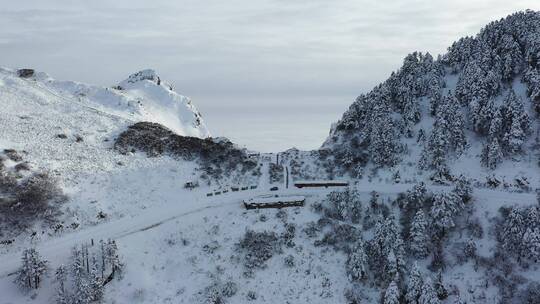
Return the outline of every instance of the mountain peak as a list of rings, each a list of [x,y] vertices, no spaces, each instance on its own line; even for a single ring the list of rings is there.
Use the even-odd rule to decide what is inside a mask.
[[[132,74],[126,79],[120,83],[120,87],[130,86],[128,85],[133,84],[145,81],[149,81],[154,83],[158,85],[161,85],[161,80],[159,76],[157,74],[155,70],[151,69],[144,69]]]

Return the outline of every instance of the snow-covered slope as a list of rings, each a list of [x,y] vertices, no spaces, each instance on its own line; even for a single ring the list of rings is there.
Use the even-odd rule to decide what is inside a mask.
[[[175,92],[170,84],[165,83],[153,70],[144,70],[133,74],[116,86],[110,88],[90,85],[72,81],[59,81],[42,72],[37,73],[32,77],[22,80],[16,79],[16,72],[6,69],[0,69],[1,77],[6,78],[12,78],[9,82],[14,90],[18,85],[23,90],[29,86],[50,94],[79,103],[92,108],[132,121],[149,121],[159,123],[181,135],[205,138],[211,136],[199,112],[188,97],[183,96]]]
[[[371,91],[359,96],[333,127],[322,148],[333,154],[343,174],[359,177],[367,175],[371,169],[389,169],[395,172],[409,171],[408,176],[425,173],[435,179],[442,181],[461,175],[483,178],[492,175],[505,175],[511,179],[524,174],[538,182],[540,153],[540,12],[527,11],[517,13],[487,25],[474,37],[461,38],[450,47],[447,53],[435,58],[428,53],[414,52],[406,56],[401,67],[386,80]]]

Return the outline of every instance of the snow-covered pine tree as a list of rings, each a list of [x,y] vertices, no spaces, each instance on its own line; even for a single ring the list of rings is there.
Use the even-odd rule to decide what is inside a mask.
[[[74,293],[72,298],[74,304],[87,304],[91,303],[92,299],[91,290],[89,282],[89,278],[88,274],[86,270],[86,262],[85,253],[83,249],[79,248],[79,246],[75,246],[72,250],[72,261],[71,272],[73,280],[74,289]]]
[[[40,285],[42,276],[47,272],[47,261],[43,259],[39,254],[35,248],[28,248],[23,251],[22,258],[22,263],[21,267],[18,272],[15,281],[22,289],[38,289]]]
[[[533,103],[533,107],[539,116],[540,114],[540,67],[529,67],[526,73],[525,72],[524,81],[528,84],[528,88],[527,92],[530,98]],[[540,60],[540,58],[535,57],[540,55],[533,55],[532,53],[530,57],[532,60],[533,56],[535,61]]]
[[[463,208],[462,199],[453,193],[439,193],[434,195],[433,204],[431,208],[430,213],[434,227],[437,229],[441,236],[444,236],[447,230],[455,226],[454,220],[454,216],[460,212]]]
[[[523,242],[522,246],[525,250],[522,250],[522,257],[531,261],[538,262],[540,259],[540,228],[536,227],[527,227],[523,236]]]
[[[369,151],[373,161],[378,166],[393,166],[399,161],[399,154],[401,151],[401,146],[399,140],[398,133],[396,130],[395,123],[389,114],[381,113],[373,122],[371,127]]]
[[[370,267],[380,283],[385,285],[391,281],[396,273],[402,273],[405,267],[404,252],[404,245],[394,218],[392,215],[385,219],[380,218],[376,224],[373,238],[369,241],[368,250],[368,259]]]
[[[412,189],[408,190],[407,189],[406,196],[405,204],[403,207],[404,209],[417,211],[420,208],[422,208],[422,205],[427,193],[427,190],[424,182],[420,182],[420,183],[414,185]]]
[[[482,157],[482,164],[492,170],[496,168],[503,160],[503,154],[502,149],[499,143],[499,140],[495,137],[488,140],[487,144],[483,146]]]
[[[519,120],[513,120],[509,131],[505,134],[504,138],[504,142],[506,147],[506,152],[511,155],[515,155],[520,153],[523,151],[522,148],[526,138],[526,136],[522,129]]]
[[[388,286],[384,295],[384,299],[383,303],[386,304],[400,304],[399,300],[400,296],[399,289],[396,280],[392,280]]]
[[[465,150],[467,143],[464,131],[465,126],[461,110],[460,110],[458,101],[456,99],[450,92],[448,95],[443,98],[443,106],[441,106],[439,110],[439,114],[437,118],[444,121],[439,122],[443,128],[447,128],[448,135],[449,139],[449,150],[455,152],[459,156]]]
[[[502,226],[501,231],[500,238],[502,242],[502,246],[505,251],[516,254],[517,256],[521,256],[521,247],[522,249],[521,241],[523,236],[525,232],[525,219],[520,209],[514,206],[510,211],[505,221]]]
[[[508,128],[514,120],[517,120],[523,132],[527,135],[529,135],[531,131],[531,121],[525,109],[525,105],[522,99],[516,95],[515,90],[511,89],[510,90],[506,97],[502,109],[504,110],[502,111],[504,121],[508,124],[506,126],[508,130]]]
[[[442,277],[442,273],[440,270],[437,277],[437,280],[434,285],[435,291],[437,295],[438,299],[444,300],[445,299],[448,297],[448,292],[445,286],[444,285]]]
[[[423,281],[419,268],[416,262],[414,262],[409,277],[406,294],[405,295],[406,303],[411,304],[418,304],[418,300],[420,296],[422,291]]]
[[[112,272],[112,277],[116,277],[121,278],[122,274],[122,271],[124,266],[120,260],[119,254],[118,252],[118,248],[115,240],[108,239],[105,250],[106,254],[105,259],[108,264],[111,268]]]
[[[449,169],[447,165],[447,152],[446,148],[448,145],[448,139],[443,128],[439,125],[435,124],[434,128],[431,133],[427,143],[424,148],[421,158],[420,163],[420,167],[424,169],[431,169],[435,171],[435,174],[438,179],[442,179],[449,174]]]
[[[405,128],[404,133],[407,137],[412,138],[414,134],[413,133],[413,129],[414,125],[420,121],[421,116],[420,112],[419,105],[414,96],[409,95],[405,100],[405,103],[402,114],[403,122]]]
[[[483,106],[478,111],[476,114],[476,120],[473,126],[475,130],[482,135],[486,135],[489,134],[489,130],[491,123],[492,119],[496,116],[497,110],[495,105],[494,98],[488,98]]]
[[[503,142],[506,154],[515,155],[522,152],[522,147],[531,130],[531,122],[521,98],[517,96],[511,88],[505,99],[502,107],[503,127],[504,133]]]
[[[414,257],[422,259],[429,255],[429,234],[427,230],[428,224],[424,213],[421,208],[416,214],[411,225],[410,235],[409,242],[409,248],[411,253]]]
[[[68,271],[65,265],[61,265],[56,269],[55,274],[55,280],[58,285],[57,290],[56,299],[56,303],[59,304],[69,304],[71,299],[70,298],[67,292],[66,287],[67,280],[68,276]]]
[[[441,304],[440,300],[438,298],[435,290],[432,283],[431,279],[428,276],[424,282],[420,296],[418,300],[418,304]]]
[[[424,144],[426,140],[426,135],[424,129],[420,129],[417,136],[416,141],[417,143]]]
[[[71,303],[71,299],[68,293],[67,294],[66,286],[68,275],[68,271],[65,265],[59,265],[54,274],[54,276],[55,280],[58,285],[58,288],[56,292],[56,303],[59,304],[69,304]]]
[[[347,272],[350,280],[355,281],[361,281],[367,277],[367,257],[365,253],[364,244],[362,240],[358,240],[351,250],[348,256],[347,265],[346,263],[347,268]]]
[[[100,250],[101,266],[101,276],[104,281],[105,278],[105,273],[107,264],[106,263],[106,245],[104,241],[102,240],[99,241],[100,246]]]
[[[17,285],[23,289],[33,289],[33,275],[32,264],[29,253],[29,248],[23,251],[21,259],[22,263],[21,268],[18,270],[16,279],[15,281]]]
[[[68,275],[67,271],[66,266],[62,264],[56,269],[55,274],[55,279],[59,286],[59,289],[63,291],[65,291],[65,286],[67,279],[67,275]]]
[[[461,199],[461,202],[465,204],[466,203],[470,201],[472,199],[473,189],[471,182],[471,180],[462,175],[461,175],[456,179],[454,188],[453,188],[451,193],[457,195],[457,197]],[[463,205],[459,203],[459,200],[457,203],[459,208],[463,208]]]
[[[95,302],[101,303],[102,299],[103,299],[104,289],[103,281],[100,275],[99,265],[95,257],[92,257],[91,262],[89,277],[89,282],[92,300]]]
[[[398,274],[398,261],[393,249],[390,249],[390,251],[386,258],[386,261],[384,270],[384,276],[386,279],[386,281],[390,281],[393,278]]]

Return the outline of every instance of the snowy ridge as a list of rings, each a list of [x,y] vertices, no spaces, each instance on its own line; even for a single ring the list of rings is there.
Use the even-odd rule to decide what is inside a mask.
[[[62,98],[70,99],[74,102],[79,102],[91,108],[132,121],[149,121],[159,123],[169,128],[180,135],[204,138],[209,137],[210,133],[207,128],[200,113],[189,98],[175,92],[170,85],[162,81],[154,70],[144,70],[133,74],[113,88],[100,87],[72,81],[59,81],[42,72],[36,73],[34,77],[24,81],[27,85],[36,87]],[[8,69],[1,69],[2,77],[16,77],[16,73]]]

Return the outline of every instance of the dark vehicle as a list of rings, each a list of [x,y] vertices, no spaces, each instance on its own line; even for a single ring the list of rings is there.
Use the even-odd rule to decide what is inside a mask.
[[[270,187],[270,191],[276,191],[280,189],[276,186],[275,186],[271,188]]]
[[[198,187],[198,184],[190,181],[191,182],[187,182],[184,184],[184,188],[187,189],[192,190],[197,187]]]

